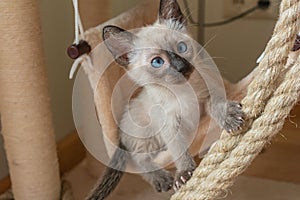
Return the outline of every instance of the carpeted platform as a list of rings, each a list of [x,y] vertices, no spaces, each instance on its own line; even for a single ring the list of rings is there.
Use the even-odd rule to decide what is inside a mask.
[[[288,200],[300,200],[300,185],[293,184],[249,177],[242,176],[238,180],[228,195],[224,200]],[[140,176],[126,174],[123,178],[119,186],[108,200],[168,200],[171,193],[158,194],[154,192],[154,191],[149,184],[142,180]],[[72,183],[73,191],[76,200],[83,200],[85,196],[92,187],[97,180],[91,176],[86,169],[85,162],[83,162],[64,177]]]

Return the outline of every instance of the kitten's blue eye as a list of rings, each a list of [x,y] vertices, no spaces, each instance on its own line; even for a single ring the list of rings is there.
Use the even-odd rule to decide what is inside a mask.
[[[182,42],[180,42],[179,44],[178,42],[177,49],[179,53],[185,53],[187,51],[187,47],[186,43]]]
[[[163,66],[165,61],[160,57],[155,57],[151,62],[152,67],[157,68],[159,68]]]

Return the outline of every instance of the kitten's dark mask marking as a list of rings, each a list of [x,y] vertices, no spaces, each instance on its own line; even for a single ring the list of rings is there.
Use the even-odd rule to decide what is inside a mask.
[[[178,72],[182,74],[187,80],[191,74],[194,70],[194,68],[187,60],[173,52],[167,51],[166,52],[170,60],[170,67],[174,69]]]

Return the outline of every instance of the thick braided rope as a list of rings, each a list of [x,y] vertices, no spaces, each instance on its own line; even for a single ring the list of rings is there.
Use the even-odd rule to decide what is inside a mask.
[[[292,12],[299,9],[299,1],[283,1],[281,7],[281,15],[275,27],[272,39],[269,42],[266,49],[266,53],[265,57],[258,67],[261,72],[249,86],[247,95],[243,101],[243,105],[246,115],[250,121],[261,113],[267,100],[278,85],[277,78],[282,75],[287,58],[287,56],[294,43],[294,38],[298,30],[297,28],[299,22],[297,18],[298,12]],[[242,135],[231,136],[224,132],[221,136],[219,141],[215,143],[206,157],[201,163],[200,168],[198,168],[196,172],[199,176],[199,178],[204,178],[224,160],[229,152],[233,149],[240,140]],[[286,2],[290,2],[290,4],[286,4]],[[283,40],[285,43],[281,44]]]
[[[283,1],[281,7],[281,14],[275,28],[273,36],[267,46],[265,58],[262,63],[258,67],[261,72],[249,86],[247,96],[242,102],[246,116],[250,119],[260,114],[264,107],[266,101],[277,86],[277,78],[282,75],[289,51],[292,47],[297,30],[298,23],[297,19],[298,13],[292,11],[298,10],[300,5],[299,1],[290,1],[289,7],[287,6],[286,1]],[[206,157],[201,163],[200,168],[198,168],[196,172],[199,176],[199,178],[204,178],[226,158],[228,152],[232,150],[241,139],[242,135],[231,136],[226,133],[223,133],[219,141],[215,143]],[[286,41],[287,42],[281,45],[282,41]],[[288,34],[284,31],[281,30],[288,30]],[[276,44],[280,45],[275,48]],[[279,55],[275,56],[277,52]],[[251,110],[252,106],[254,111]],[[287,27],[294,27],[292,28],[293,29]],[[260,102],[259,104],[255,102]]]
[[[246,96],[243,101],[244,110],[248,118],[252,119],[260,115],[264,108],[266,101],[277,87],[277,78],[282,75],[282,71],[285,70],[285,65],[287,61],[288,55],[294,44],[295,38],[299,30],[299,23],[300,21],[299,16],[300,0],[285,0],[281,2],[280,12],[280,16],[276,25],[274,31],[273,35],[268,44],[266,48],[266,55],[260,64],[259,67],[261,71],[260,75],[255,78],[248,88],[248,92]]]
[[[198,185],[193,185],[193,190],[190,190],[183,196],[179,193],[174,196],[173,199],[188,200],[208,200],[223,196],[227,194],[227,189],[232,185],[235,178],[246,170],[253,160],[261,151],[266,144],[281,130],[288,115],[297,102],[300,94],[300,57],[295,64],[287,73],[283,81],[267,104],[262,115],[253,122],[252,127],[243,137],[237,147],[232,150],[227,159],[220,164],[217,169],[211,172],[207,178],[196,184]],[[188,188],[190,183],[188,181],[187,186]]]
[[[247,97],[243,100],[244,110],[248,118],[251,120],[260,114],[263,110],[267,101],[275,89],[278,85],[277,78],[284,73],[285,65],[289,51],[292,47],[294,40],[294,38],[298,30],[299,18],[299,8],[300,4],[298,0],[284,0],[281,5],[281,14],[275,28],[273,36],[266,48],[266,55],[259,68],[262,73],[250,84],[248,91]],[[215,185],[210,183],[211,177],[219,177],[219,171],[217,168],[220,164],[229,163],[227,162],[221,163],[227,158],[229,154],[236,146],[242,138],[242,135],[230,136],[226,133],[222,133],[220,140],[215,143],[208,154],[194,173],[193,178],[178,192],[170,199],[195,199],[190,196],[195,196],[194,192],[204,194],[203,185],[204,180],[207,185]],[[261,127],[260,131],[264,132],[265,127]],[[245,169],[243,167],[239,166],[240,169]],[[201,199],[198,194],[197,199]],[[217,192],[219,196],[221,192]],[[212,199],[210,198],[202,198],[205,199]],[[274,112],[270,115],[273,116]]]

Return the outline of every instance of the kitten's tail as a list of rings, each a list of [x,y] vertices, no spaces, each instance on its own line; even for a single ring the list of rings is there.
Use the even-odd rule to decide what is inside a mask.
[[[108,197],[111,192],[115,189],[122,177],[123,176],[127,161],[127,154],[125,149],[122,144],[120,147],[116,149],[116,150],[111,160],[109,165],[105,170],[101,180],[100,181],[91,192],[89,196],[85,199],[88,200],[103,200],[107,197]]]

